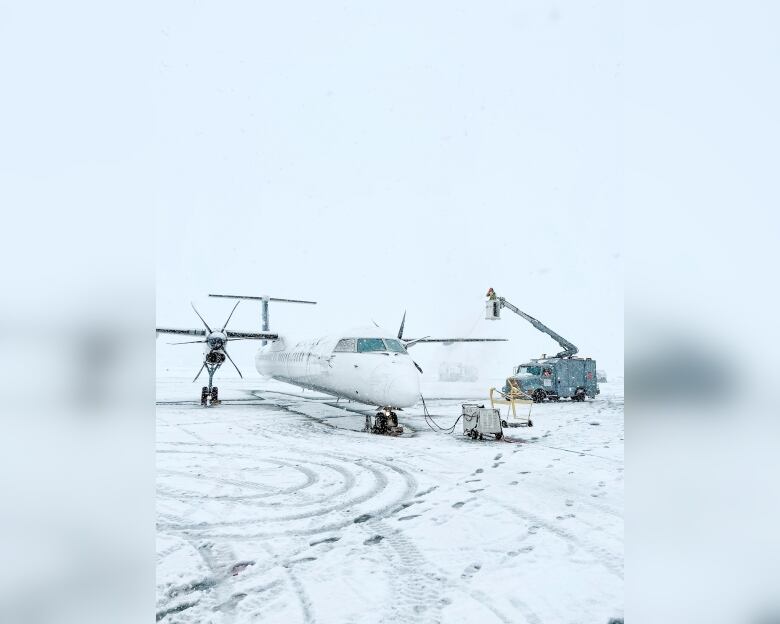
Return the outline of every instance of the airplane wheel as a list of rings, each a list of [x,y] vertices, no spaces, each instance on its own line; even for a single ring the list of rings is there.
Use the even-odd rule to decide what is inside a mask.
[[[528,426],[529,427],[533,427],[533,423],[529,418],[528,423],[527,427]]]
[[[396,413],[395,412],[391,412],[389,416],[389,422],[390,426],[397,427],[398,425],[398,418]]]
[[[212,397],[212,401],[214,402],[218,401],[218,387],[214,387],[213,386],[211,395]]]
[[[501,421],[501,426],[505,428],[509,427],[508,426],[506,419]]]
[[[387,432],[387,417],[382,413],[378,413],[375,420],[375,425],[373,429],[374,433],[383,434]]]
[[[504,435],[500,432],[495,434],[495,439],[497,440],[501,440],[503,436]]]
[[[208,397],[208,388],[204,386],[203,388],[202,386],[201,399],[201,404],[202,406],[206,406]]]
[[[369,432],[371,431],[371,416],[366,414],[365,419],[365,426],[364,431]]]

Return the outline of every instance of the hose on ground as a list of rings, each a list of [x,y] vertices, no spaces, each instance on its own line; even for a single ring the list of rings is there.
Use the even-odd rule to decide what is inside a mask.
[[[451,427],[441,427],[433,418],[429,412],[423,396],[421,395],[424,411],[424,418],[426,423],[433,432],[443,432],[447,434],[452,434],[456,427],[462,416],[460,414]],[[435,425],[436,429],[431,425]]]

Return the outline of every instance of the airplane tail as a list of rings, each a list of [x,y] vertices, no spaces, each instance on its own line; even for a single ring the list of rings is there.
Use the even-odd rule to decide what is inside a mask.
[[[278,298],[262,295],[264,296],[223,295],[225,294],[208,294],[212,297],[235,299],[256,300],[261,302],[261,326],[263,331],[270,331],[269,306],[270,302],[298,303],[303,304],[316,304],[315,301],[302,300],[282,298]]]

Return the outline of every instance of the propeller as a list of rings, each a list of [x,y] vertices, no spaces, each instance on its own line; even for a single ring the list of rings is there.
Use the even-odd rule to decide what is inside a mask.
[[[241,372],[226,350],[223,347],[223,351],[227,357],[233,365],[237,371],[240,377],[243,379],[243,376]]]
[[[212,333],[213,331],[208,325],[206,322],[197,310],[194,305],[191,301],[191,305],[193,309],[197,315],[203,323],[209,333]]]
[[[403,341],[403,332],[405,324],[406,316],[407,311],[405,310],[403,315],[401,324],[399,328],[398,335],[399,340]],[[414,365],[420,373],[423,374],[423,369],[413,359],[412,361]],[[407,347],[412,345],[417,341],[409,341],[404,343],[404,346]]]
[[[215,337],[215,343],[210,345],[213,350],[220,349],[230,361],[243,380],[243,375],[238,367],[232,359],[225,348],[225,344],[228,339],[227,334],[223,337]],[[215,333],[195,307],[194,303],[191,302],[191,306],[199,318],[210,335]],[[219,332],[224,333],[227,326],[240,302],[240,300],[235,304]],[[168,344],[176,345],[202,343],[209,343],[209,335],[205,339],[201,340],[187,341]],[[196,382],[206,365],[205,360],[192,382]],[[237,341],[242,338],[236,338]]]
[[[224,332],[235,310],[238,306],[240,302],[240,300],[238,300],[231,311],[221,330],[223,332]]]
[[[423,340],[430,338],[430,336],[424,336],[426,337],[406,341],[404,342],[404,346],[408,348],[414,345]]]
[[[206,365],[205,360],[197,374],[193,380],[193,384],[197,380],[202,372]]]

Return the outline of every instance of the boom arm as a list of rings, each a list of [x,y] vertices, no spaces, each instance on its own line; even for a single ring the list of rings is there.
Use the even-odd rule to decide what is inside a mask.
[[[506,307],[520,316],[532,324],[537,329],[542,332],[547,334],[555,340],[564,350],[557,354],[556,357],[570,357],[575,355],[578,351],[577,347],[555,332],[533,317],[520,310],[515,306],[509,302],[503,297],[497,297],[501,307]]]

